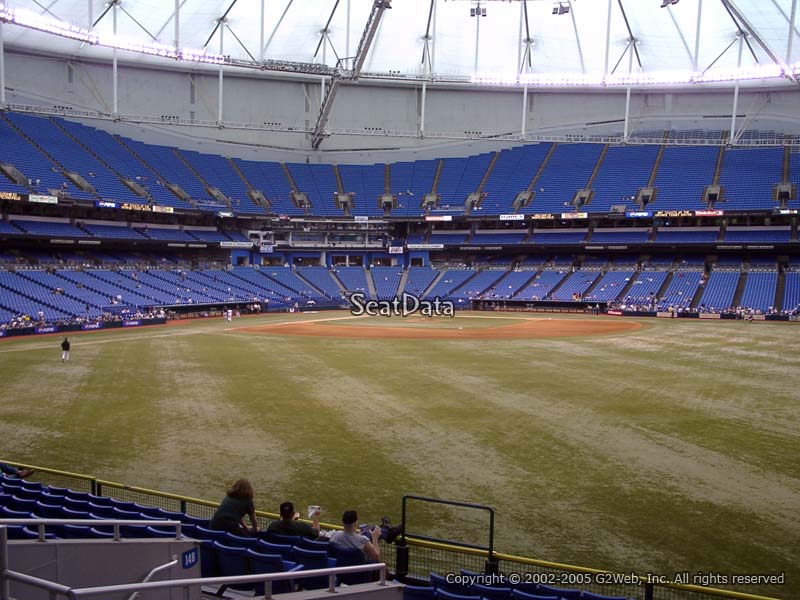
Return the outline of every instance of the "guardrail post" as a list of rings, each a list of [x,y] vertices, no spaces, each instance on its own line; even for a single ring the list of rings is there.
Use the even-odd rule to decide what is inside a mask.
[[[180,512],[187,514],[187,504],[185,500],[180,500]]]
[[[100,485],[97,481],[96,479],[92,479],[90,483],[91,483],[91,493],[96,496],[100,495]]]
[[[654,584],[650,582],[646,582],[644,588],[644,600],[654,600]]]
[[[45,542],[46,538],[45,525],[38,525],[38,542]]]
[[[491,553],[489,557],[485,563],[484,572],[487,574],[499,574],[499,562]]]
[[[409,558],[410,550],[408,545],[404,542],[396,544],[396,570],[395,568],[396,578],[403,583],[409,572]]]
[[[7,578],[8,566],[8,548],[7,527],[4,525],[0,525],[0,600],[10,600],[10,583]]]
[[[332,593],[336,593],[335,584],[336,578],[335,574],[331,574],[328,576],[329,584],[328,592]]]

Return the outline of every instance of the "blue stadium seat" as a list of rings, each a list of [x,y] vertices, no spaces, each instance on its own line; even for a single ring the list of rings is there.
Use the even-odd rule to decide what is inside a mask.
[[[250,569],[253,574],[260,573],[276,573],[298,571],[302,570],[303,566],[292,562],[283,560],[281,556],[276,554],[264,554],[248,548],[246,555],[250,562]],[[271,585],[273,594],[288,593],[294,591],[295,587],[294,580],[284,580],[280,581],[273,581]],[[255,584],[255,592],[257,596],[264,596],[264,583]]]
[[[568,589],[545,585],[540,583],[538,586],[538,593],[541,595],[552,595],[565,600],[580,600],[582,591],[577,589]]]
[[[442,588],[437,588],[435,593],[435,597],[440,600],[480,600],[480,596],[472,595],[468,595],[460,594],[448,591]]]
[[[224,537],[220,540],[223,544],[234,547],[249,549],[255,549],[259,538],[240,536],[227,532]]]
[[[203,539],[207,539],[217,541],[222,541],[227,533],[223,531],[210,529],[198,525],[197,530],[197,534]]]
[[[470,586],[465,584],[454,582],[448,582],[446,577],[436,574],[438,573],[430,572],[430,582],[432,586],[438,590],[441,589],[460,595],[470,595],[471,593]]]
[[[489,586],[478,584],[473,584],[471,588],[473,594],[489,600],[508,600],[511,596],[512,587],[503,587]]]
[[[403,592],[403,600],[434,600],[435,592],[435,588],[431,586],[421,586],[405,585]]]
[[[295,546],[300,544],[300,536],[295,536],[283,535],[267,531],[258,537],[271,543]]]
[[[208,539],[200,541],[200,559],[201,577],[214,577],[219,576],[219,568],[216,551],[213,545],[215,541]]]
[[[225,545],[217,541],[213,541],[213,547],[216,553],[219,568],[220,576],[232,576],[245,575],[249,574],[249,567],[245,548],[236,548]],[[252,589],[253,584],[242,584],[229,586],[235,589]]]
[[[5,506],[0,506],[0,517],[6,519],[30,519],[35,517],[31,512],[22,510],[15,510]]]
[[[255,549],[259,552],[265,554],[278,554],[285,560],[291,560],[293,551],[293,546],[286,544],[274,544],[261,539],[259,539]]]
[[[336,557],[336,567],[354,566],[363,565],[367,563],[366,557],[361,549],[346,549],[336,548],[332,545],[332,556]],[[352,585],[368,583],[374,574],[370,572],[359,573],[343,574],[337,576],[338,581],[346,585]]]
[[[93,516],[92,518],[114,519],[117,518],[126,518],[124,517],[120,517],[115,514],[115,509],[109,507],[94,505],[93,503],[89,503],[88,510]]]
[[[310,540],[310,539],[301,537],[299,541],[296,545],[300,547],[305,549],[312,550],[321,551],[330,553],[331,544],[326,541],[322,541]]]
[[[517,589],[513,589],[512,592],[512,600],[559,600],[559,596],[548,595],[544,595],[528,593]]]
[[[44,518],[64,518],[63,507],[60,505],[46,504],[38,500],[35,504],[33,511],[37,516]]]
[[[38,499],[28,498],[24,498],[18,497],[15,492],[8,504],[12,509],[19,511],[23,511],[32,512],[34,508],[38,501]]]
[[[310,570],[332,568],[336,566],[336,559],[329,557],[326,552],[308,550],[298,547],[294,547],[293,552],[293,560],[303,566],[304,570]],[[301,580],[300,585],[307,590],[328,588],[328,578],[324,576],[319,577],[309,578]]]
[[[595,594],[591,592],[584,591],[581,597],[581,600],[631,600],[627,597],[623,596],[614,596],[614,597]]]

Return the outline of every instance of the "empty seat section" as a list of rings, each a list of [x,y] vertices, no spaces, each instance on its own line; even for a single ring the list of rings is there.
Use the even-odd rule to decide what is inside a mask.
[[[777,272],[751,272],[747,273],[744,290],[739,305],[745,307],[765,313],[774,305],[778,276]]]
[[[558,213],[571,211],[573,207],[571,203],[577,191],[585,187],[597,162],[603,147],[599,144],[561,144],[557,146],[535,186],[536,195],[531,203],[520,212],[531,213]]]
[[[690,147],[669,146],[665,148],[654,186],[657,190],[655,200],[646,208],[655,210],[688,209],[699,210],[706,209],[707,205],[701,201],[705,187],[712,184],[719,148],[706,146]]]
[[[639,208],[635,203],[636,194],[640,188],[646,187],[659,149],[658,145],[647,145],[643,146],[610,146],[592,184],[594,194],[591,201],[586,207],[587,212],[607,213],[611,211],[611,207],[615,205],[625,205],[634,209]]]

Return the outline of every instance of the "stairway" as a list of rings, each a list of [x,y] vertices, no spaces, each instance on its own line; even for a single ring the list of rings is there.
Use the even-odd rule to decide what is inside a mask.
[[[391,168],[389,164],[384,164],[384,194],[391,194]]]
[[[233,169],[237,174],[241,180],[249,190],[256,190],[249,181],[241,170],[236,162],[232,158],[228,157],[227,159],[229,163]]]
[[[633,286],[639,275],[640,275],[641,271],[637,270],[629,279],[625,286],[621,290],[618,295],[614,299],[614,301],[619,301],[623,300],[627,297],[628,293]]]
[[[544,171],[557,146],[557,143],[552,143],[550,148],[544,158],[537,171],[525,191],[529,193],[534,190],[536,183]]]
[[[601,167],[609,148],[609,144],[605,144],[603,147],[592,172],[585,186],[586,189],[590,189]]]
[[[144,160],[134,149],[129,146],[123,141],[119,135],[115,134],[111,136],[117,141],[118,145],[119,144],[151,172],[156,176],[158,181],[168,182],[168,180],[161,175],[157,170]]]
[[[712,181],[712,185],[719,185],[724,156],[726,147],[724,143],[720,146],[715,167],[714,176]],[[722,141],[725,142],[728,136],[728,132],[722,132]]]
[[[545,300],[553,298],[555,293],[566,283],[566,281],[570,279],[573,274],[571,270],[554,286],[551,289],[547,294],[547,296],[542,300]]]
[[[605,274],[605,271],[599,273],[595,280],[593,282],[583,293],[583,298],[589,298],[594,289],[597,287],[602,280]]]
[[[791,153],[791,146],[785,145],[783,152],[782,175],[782,183],[786,184],[790,182],[790,175]]]
[[[368,289],[370,296],[370,298],[377,299],[377,294],[373,278],[372,277],[371,270],[365,268],[364,270],[367,283]]]
[[[438,185],[444,161],[442,158],[438,162],[436,173],[433,182],[431,191],[432,195],[437,193]]]
[[[439,271],[438,274],[427,288],[425,289],[421,295],[422,298],[426,298],[428,295],[435,287],[444,276],[447,271],[445,268],[445,270]]]
[[[300,270],[293,271],[297,277],[323,298],[328,297],[322,290],[313,284],[313,283],[303,276]]]
[[[286,164],[284,163],[280,163],[282,169],[288,181],[293,192],[298,193],[299,191],[295,182]]]
[[[748,273],[744,271],[741,271],[739,279],[735,291],[732,302],[733,307],[739,306],[744,291]]]
[[[201,182],[207,189],[211,187],[205,179],[186,159],[180,152],[177,148],[172,148],[172,151],[179,159]]]
[[[479,193],[482,192],[485,185],[500,155],[498,150],[493,156],[480,183],[475,191]]]
[[[333,169],[337,184],[338,192],[343,194],[345,191],[343,185],[342,179],[339,170],[338,165],[334,164],[332,167]]]
[[[334,271],[335,267],[332,267],[328,272],[334,282],[343,294],[347,292],[347,289],[335,273]]]
[[[654,187],[660,165],[662,161],[666,146],[669,136],[669,132],[665,130],[662,140],[663,143],[659,145],[659,149],[650,174],[646,187],[650,188]]]
[[[397,296],[401,296],[405,289],[409,273],[409,269],[404,269],[402,272],[400,281],[398,285],[397,292]]]
[[[784,297],[786,281],[785,277],[785,273],[782,269],[779,270],[774,301],[773,305],[776,311],[780,312],[783,308]]]
[[[674,271],[670,270],[665,279],[664,282],[655,295],[657,300],[663,297],[671,282],[674,277]]]

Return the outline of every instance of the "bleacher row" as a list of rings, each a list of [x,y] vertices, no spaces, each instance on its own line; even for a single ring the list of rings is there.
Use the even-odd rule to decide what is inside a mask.
[[[62,119],[7,112],[0,117],[0,162],[15,165],[28,179],[29,185],[18,184],[0,175],[0,192],[47,194],[61,193],[80,201],[104,200],[140,204],[148,202],[187,211],[230,211],[242,215],[266,215],[268,210],[251,199],[249,190],[261,191],[269,201],[271,214],[300,215],[305,211],[291,200],[292,191],[305,192],[311,204],[310,214],[317,216],[343,216],[333,197],[335,192],[353,192],[352,215],[385,216],[378,197],[388,191],[399,200],[389,213],[393,217],[413,217],[423,215],[422,201],[428,193],[439,194],[437,210],[443,214],[464,214],[467,195],[480,190],[485,194],[476,211],[490,216],[514,212],[513,202],[518,193],[530,189],[534,192],[533,201],[519,211],[523,213],[555,213],[572,210],[572,197],[592,180],[593,199],[582,209],[592,213],[609,213],[615,204],[638,210],[635,195],[655,175],[656,198],[648,207],[657,210],[699,210],[709,208],[702,200],[704,188],[714,180],[719,147],[667,146],[659,163],[659,145],[609,147],[604,154],[602,144],[535,144],[500,150],[490,171],[495,152],[468,157],[366,165],[344,165],[262,162],[231,158],[148,144]],[[724,188],[725,210],[769,210],[777,205],[772,199],[773,186],[784,181],[784,149],[776,148],[733,148],[725,149],[718,181]],[[789,155],[787,183],[800,183],[800,153]],[[80,174],[92,189],[79,189],[63,172]],[[133,181],[144,190],[149,198],[138,195],[123,180]],[[178,186],[183,193],[175,194],[169,187]]]
[[[223,576],[293,572],[365,564],[366,560],[361,550],[343,550],[326,541],[314,541],[297,536],[286,536],[262,530],[253,537],[245,537],[209,528],[207,518],[162,508],[30,481],[0,474],[0,519],[37,519],[98,520],[98,525],[45,524],[45,540],[70,540],[117,539],[113,526],[99,521],[179,521],[181,539],[194,539],[199,543],[201,576],[205,578]],[[502,584],[461,584],[431,572],[426,585],[408,585],[404,590],[404,600],[627,600],[626,598],[603,596],[579,589],[569,589],[523,582],[513,586]],[[178,534],[174,526],[152,526],[145,524],[118,524],[119,539],[176,539]],[[328,588],[328,578],[323,576],[272,582],[271,593],[276,594],[293,592],[300,587],[307,590]],[[8,540],[40,540],[39,526],[7,525]],[[369,574],[365,573],[337,574],[337,585],[351,585],[369,582]],[[261,596],[265,594],[264,583],[231,586],[238,590],[252,591]],[[479,574],[461,571],[479,581]],[[216,590],[217,595],[224,593],[224,587]]]
[[[442,270],[426,267],[412,267],[405,272],[401,267],[335,267],[329,270],[323,267],[233,267],[229,270],[207,269],[151,269],[23,270],[15,272],[0,270],[0,323],[9,322],[21,314],[37,319],[40,311],[45,322],[52,323],[78,318],[92,319],[125,311],[177,306],[260,302],[268,305],[268,310],[280,310],[297,305],[305,309],[311,306],[340,306],[347,295],[357,291],[371,299],[386,300],[405,292],[424,298],[450,300],[461,308],[468,308],[472,300],[505,301],[570,301],[617,302],[632,306],[647,306],[660,310],[671,307],[686,309],[694,303],[698,309],[716,313],[731,309],[738,288],[742,291],[738,306],[765,313],[771,310],[794,311],[800,304],[800,272],[789,269],[783,274],[785,285],[782,299],[777,297],[779,274],[776,263],[752,262],[747,269],[741,261],[718,262],[706,280],[703,257],[641,265],[609,262],[605,260],[587,261],[579,269],[570,258],[529,257],[511,270],[507,264],[502,268],[458,268]]]

